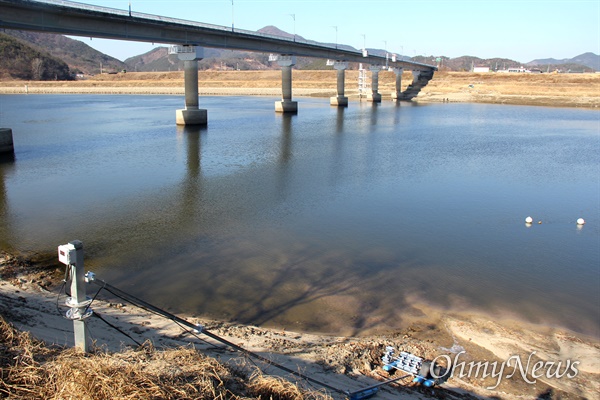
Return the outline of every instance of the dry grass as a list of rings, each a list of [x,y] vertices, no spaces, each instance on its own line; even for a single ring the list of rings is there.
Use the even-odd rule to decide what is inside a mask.
[[[460,101],[488,103],[520,104],[596,108],[600,107],[600,74],[554,74],[483,73],[438,72],[418,97],[422,100],[438,101],[447,97],[451,101]]]
[[[417,101],[438,102],[442,101],[545,105],[552,106],[600,108],[600,74],[556,74],[552,73],[534,74],[499,73],[436,72],[433,78],[417,97]],[[134,72],[98,75],[86,80],[66,82],[51,82],[0,81],[0,93],[24,93],[27,84],[29,93],[82,93],[183,94],[183,72]],[[281,95],[281,72],[277,70],[261,71],[199,71],[199,83],[200,95]],[[293,89],[296,96],[334,96],[336,92],[336,70],[311,71],[303,70],[293,70]],[[379,75],[379,91],[386,99],[395,89],[395,73],[383,70]],[[352,98],[357,97],[358,87],[358,71],[349,69],[346,73],[346,95]],[[413,81],[412,73],[406,70],[402,77],[402,91]]]
[[[229,399],[255,398],[260,399],[324,399],[329,398],[320,393],[303,391],[295,385],[280,378],[266,377],[259,372],[249,373],[247,368],[228,366],[201,354],[192,348],[181,348],[169,350],[157,350],[147,342],[141,349],[112,354],[97,349],[93,354],[85,354],[75,349],[48,347],[25,332],[19,332],[0,316],[0,398],[23,399]]]

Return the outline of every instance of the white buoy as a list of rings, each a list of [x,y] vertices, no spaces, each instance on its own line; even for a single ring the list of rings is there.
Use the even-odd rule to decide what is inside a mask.
[[[531,224],[533,222],[533,218],[531,216],[527,216],[529,217],[526,217],[525,221],[527,224]]]
[[[578,218],[577,221],[577,225],[583,225],[585,224],[585,220],[582,218]]]

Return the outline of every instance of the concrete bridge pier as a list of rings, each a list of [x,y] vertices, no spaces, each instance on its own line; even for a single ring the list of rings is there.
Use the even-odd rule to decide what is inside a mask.
[[[333,106],[346,107],[348,104],[348,97],[344,96],[345,86],[345,71],[348,67],[348,63],[343,61],[335,61],[333,65],[334,68],[337,72],[337,97],[330,97],[330,104]]]
[[[401,82],[403,70],[403,68],[393,68],[393,70],[395,74],[395,90],[392,94],[392,100],[395,101],[400,101],[401,95],[402,97],[401,86]]]
[[[371,79],[371,93],[367,95],[367,101],[375,103],[381,103],[381,95],[378,91],[378,75],[382,67],[373,64],[370,68],[372,74]]]
[[[198,80],[198,61],[203,58],[203,48],[195,46],[172,46],[169,51],[170,54],[177,54],[179,59],[184,61],[184,74],[185,96],[185,109],[176,110],[176,125],[207,125],[207,109],[199,109]]]
[[[8,128],[0,128],[0,154],[13,153],[14,153],[14,148],[13,141],[12,130]]]
[[[297,113],[297,102],[292,100],[292,68],[296,63],[296,57],[292,55],[281,55],[275,56],[271,55],[270,60],[275,58],[282,71],[282,101],[275,101],[275,111],[285,113]]]

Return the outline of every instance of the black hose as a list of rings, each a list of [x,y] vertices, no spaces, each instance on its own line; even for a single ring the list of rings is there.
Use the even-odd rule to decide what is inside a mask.
[[[347,395],[346,391],[334,387],[293,370],[266,358],[256,353],[252,352],[221,337],[205,329],[191,323],[175,315],[161,309],[131,295],[126,293],[115,287],[99,279],[95,279],[91,282],[103,287],[107,291],[114,295],[132,303],[137,306],[162,316],[177,323],[185,326],[191,329],[199,331],[205,335],[249,356],[273,366],[279,369],[316,384],[342,394]]]

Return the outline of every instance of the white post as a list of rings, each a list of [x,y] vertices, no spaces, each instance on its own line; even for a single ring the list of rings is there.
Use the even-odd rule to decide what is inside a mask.
[[[59,261],[67,265],[71,279],[71,296],[66,300],[66,305],[70,307],[66,314],[67,318],[73,320],[75,346],[88,353],[89,348],[89,341],[86,329],[86,319],[93,314],[89,307],[91,300],[87,298],[85,284],[83,243],[77,239],[65,245],[58,246],[58,251]]]

